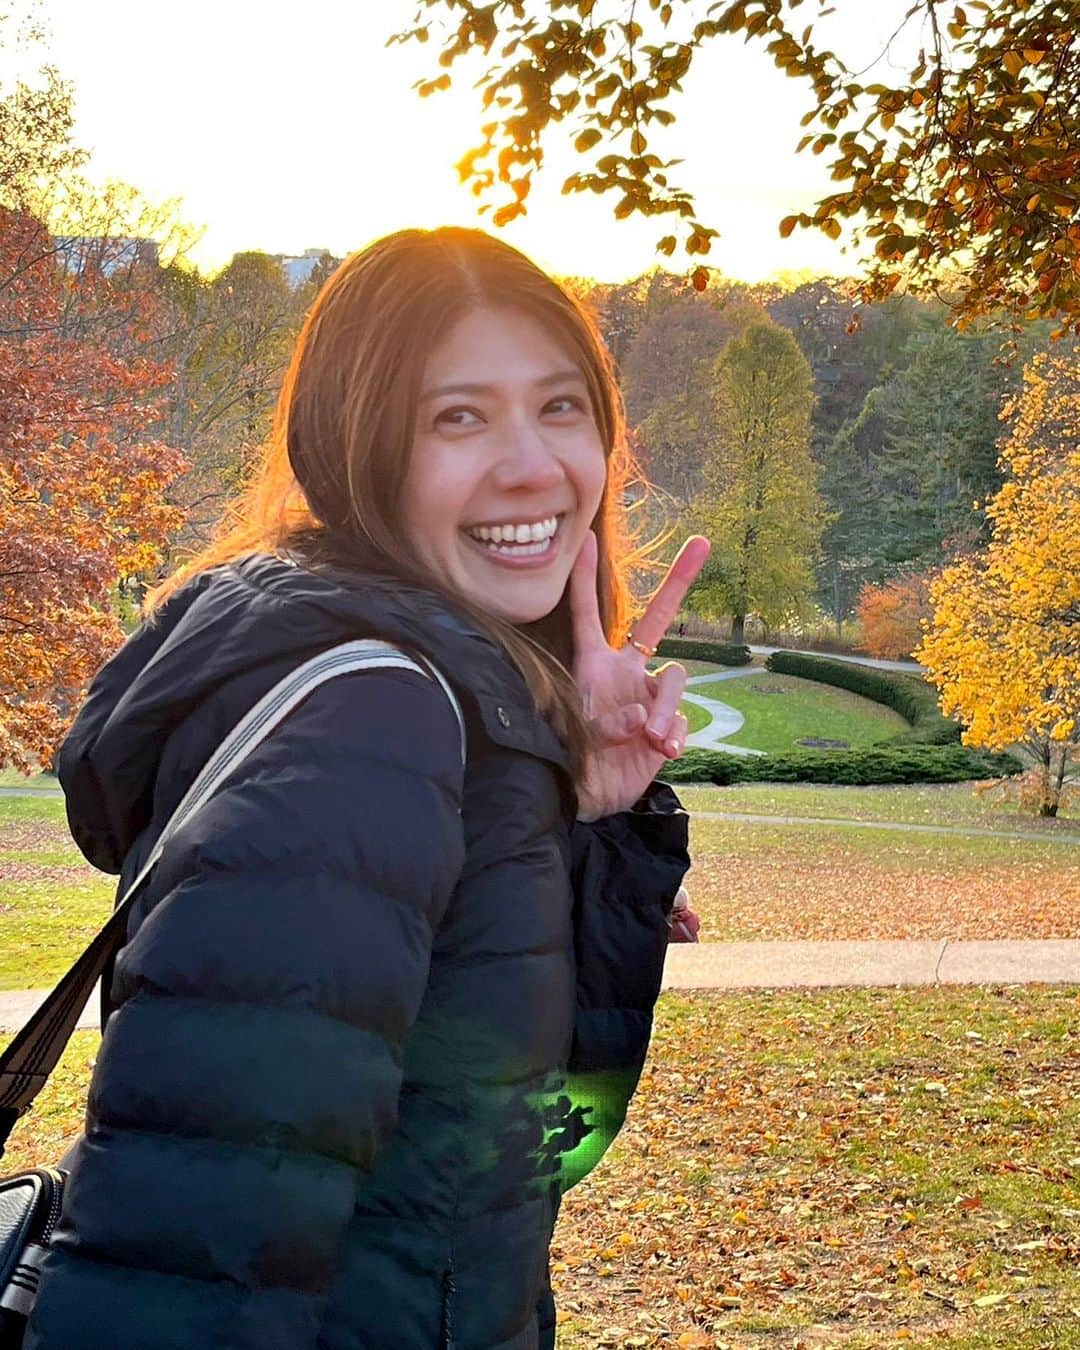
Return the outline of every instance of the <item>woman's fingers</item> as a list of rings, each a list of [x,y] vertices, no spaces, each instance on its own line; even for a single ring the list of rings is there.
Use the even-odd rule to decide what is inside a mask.
[[[652,700],[646,725],[646,735],[657,748],[667,752],[667,743],[673,736],[673,720],[678,714],[678,709],[686,683],[687,676],[684,667],[677,663],[669,663],[656,672],[652,688]]]
[[[656,648],[678,612],[690,587],[696,579],[709,555],[711,544],[704,536],[691,536],[684,544],[642,616],[634,622],[633,637],[645,647]]]
[[[668,736],[664,744],[664,753],[670,759],[678,758],[684,749],[688,732],[688,722],[683,714],[678,713],[672,720]]]
[[[580,658],[585,653],[608,647],[600,614],[597,584],[598,548],[595,534],[591,529],[586,535],[570,574],[570,605],[575,655]]]
[[[592,724],[594,730],[602,742],[610,746],[623,744],[640,734],[645,724],[648,712],[643,704],[635,703],[599,717]]]

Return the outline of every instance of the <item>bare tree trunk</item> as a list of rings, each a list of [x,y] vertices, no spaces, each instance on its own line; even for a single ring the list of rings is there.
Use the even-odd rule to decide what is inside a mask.
[[[1067,761],[1067,746],[1062,742],[1058,747],[1058,763],[1055,771],[1053,765],[1054,747],[1047,746],[1046,784],[1040,809],[1040,815],[1046,817],[1057,817]]]

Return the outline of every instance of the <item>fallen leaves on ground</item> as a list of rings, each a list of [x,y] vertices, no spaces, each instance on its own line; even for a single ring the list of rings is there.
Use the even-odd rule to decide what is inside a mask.
[[[693,908],[702,917],[702,941],[798,940],[999,939],[1080,939],[1080,860],[1061,849],[1061,857],[1026,857],[1010,864],[958,859],[913,869],[902,856],[897,861],[849,848],[834,836],[835,848],[814,856],[795,848],[748,854],[742,851],[696,855],[687,882]]]
[[[978,1344],[1038,1347],[1080,1307],[1080,1002],[1074,989],[938,990],[701,994],[662,998],[650,1059],[623,1131],[607,1160],[565,1199],[552,1253],[563,1350],[640,1346],[880,1346],[897,1339],[944,1346],[988,1325],[1003,1335]]]

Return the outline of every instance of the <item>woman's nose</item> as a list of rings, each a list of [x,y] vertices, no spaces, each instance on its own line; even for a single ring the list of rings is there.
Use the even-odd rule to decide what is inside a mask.
[[[508,428],[494,472],[495,485],[502,490],[529,488],[545,489],[560,483],[565,476],[561,461],[553,452],[541,429],[531,425],[516,424]]]

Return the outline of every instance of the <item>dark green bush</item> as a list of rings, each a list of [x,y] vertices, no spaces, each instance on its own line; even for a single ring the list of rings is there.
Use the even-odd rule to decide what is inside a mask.
[[[892,745],[906,744],[943,746],[959,742],[961,733],[960,724],[941,715],[936,691],[918,676],[879,670],[851,663],[786,651],[777,651],[768,658],[766,665],[774,673],[791,675],[843,688],[893,709],[910,724],[910,729],[881,743]]]
[[[658,644],[657,656],[679,659],[691,659],[731,666],[744,666],[750,664],[752,658],[749,648],[744,645],[734,645],[689,639],[664,637]]]
[[[800,782],[857,785],[929,783],[946,783],[1007,776],[1020,772],[1023,766],[1014,756],[985,752],[958,745],[896,744],[859,749],[826,751],[801,751],[759,756],[738,756],[723,752],[693,748],[686,750],[680,759],[664,765],[659,776],[673,783],[705,783],[723,785],[744,782]]]

